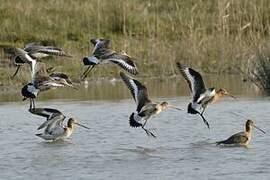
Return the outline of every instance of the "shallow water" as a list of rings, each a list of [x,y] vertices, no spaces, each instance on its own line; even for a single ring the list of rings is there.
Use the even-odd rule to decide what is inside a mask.
[[[270,98],[256,98],[239,98],[235,100],[226,98],[207,109],[205,115],[209,121],[212,130],[208,130],[199,117],[188,115],[185,111],[167,110],[149,122],[148,127],[155,129],[156,139],[147,137],[143,130],[129,127],[128,118],[131,112],[136,108],[133,99],[98,101],[79,101],[63,100],[59,102],[54,101],[38,102],[38,107],[48,107],[57,108],[70,117],[75,117],[81,123],[92,128],[88,130],[78,127],[70,139],[52,143],[47,143],[34,135],[38,127],[44,120],[27,112],[27,102],[21,102],[1,103],[0,108],[0,179],[40,179],[112,179],[116,180],[123,179],[147,179],[151,180],[176,179],[251,179],[269,179],[270,165],[270,155],[268,148],[270,144],[269,137],[270,127],[269,114]],[[243,130],[246,118],[254,119],[257,125],[265,130],[268,134],[264,135],[257,131],[252,132],[254,136],[249,147],[226,148],[216,147],[213,143],[218,140],[222,140],[232,134]],[[174,97],[165,99],[177,106],[184,108],[189,101],[189,97]],[[160,98],[157,100],[166,100]]]
[[[74,100],[114,100],[125,99],[130,98],[130,93],[127,88],[121,80],[113,78],[109,80],[104,80],[90,81],[86,84],[76,84],[79,90],[75,90],[71,88],[60,88],[56,90],[52,90],[40,93],[37,101],[52,100],[57,101],[65,99]],[[185,96],[189,95],[189,92],[187,84],[178,74],[177,76],[164,78],[152,78],[140,79],[147,87],[149,91],[149,95],[152,97],[172,97]],[[219,75],[204,75],[204,78],[206,85],[214,85],[215,89],[224,88],[233,94],[239,96],[239,95],[248,97],[261,96],[260,92],[251,84],[246,82],[243,82],[240,76],[236,75],[225,75],[227,76]],[[8,87],[2,87],[0,90],[0,102],[8,102],[21,101],[22,99],[20,92],[21,91],[21,87],[12,88]]]

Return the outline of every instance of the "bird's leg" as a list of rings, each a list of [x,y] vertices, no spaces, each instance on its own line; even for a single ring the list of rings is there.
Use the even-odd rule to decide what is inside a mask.
[[[142,126],[141,126],[144,131],[145,131],[148,136],[151,136],[155,138],[157,137],[150,131],[144,128],[146,124],[148,119],[147,118]]]
[[[85,70],[82,75],[83,77],[86,73],[92,66],[88,66],[86,70]]]
[[[16,70],[14,74],[12,75],[11,79],[13,79],[17,74],[21,66],[19,65]]]
[[[32,99],[33,107],[34,110],[35,108],[35,103],[34,99]]]
[[[204,118],[203,114],[202,114],[198,112],[198,113],[202,118],[204,123],[207,125],[208,129],[210,129],[210,127],[208,121]]]
[[[201,113],[199,114],[203,115],[204,111],[205,111],[206,107],[203,107],[203,109]]]
[[[30,100],[30,107],[29,107],[31,111],[32,109],[32,98],[28,99]]]
[[[85,80],[85,79],[91,71],[95,66],[96,65],[92,65],[91,67],[90,65],[82,75],[81,80]]]
[[[142,128],[146,133],[148,136],[151,136],[155,138],[157,137],[150,131],[146,129],[142,126]]]
[[[147,118],[142,126],[144,128],[146,124],[148,119]]]

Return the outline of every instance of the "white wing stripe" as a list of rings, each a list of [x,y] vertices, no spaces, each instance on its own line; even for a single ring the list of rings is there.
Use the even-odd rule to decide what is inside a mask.
[[[183,71],[186,75],[190,82],[191,86],[191,91],[193,92],[191,92],[194,98],[195,94],[195,81],[194,77],[190,74],[189,70],[187,67],[183,69]]]
[[[134,97],[136,104],[138,104],[138,88],[134,81],[131,79],[129,79],[129,82],[132,87],[133,91]]]
[[[119,59],[109,59],[107,60],[114,61],[115,61],[121,64],[125,67],[130,70],[136,70],[136,67],[133,66],[124,61],[125,60]]]

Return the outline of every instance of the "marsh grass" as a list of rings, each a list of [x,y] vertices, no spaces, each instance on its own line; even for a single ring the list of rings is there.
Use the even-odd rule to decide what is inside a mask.
[[[258,48],[254,54],[249,57],[248,62],[245,67],[245,70],[242,70],[243,74],[247,77],[246,78],[252,82],[258,87],[268,93],[270,92],[270,44],[269,42],[265,44],[264,44]]]
[[[75,80],[83,69],[80,59],[84,56],[89,54],[89,39],[96,37],[112,39],[112,49],[123,50],[136,59],[137,65],[142,76],[164,76],[176,74],[174,64],[176,60],[194,66],[202,71],[210,73],[239,73],[239,67],[246,62],[249,55],[269,37],[270,21],[270,0],[220,0],[216,1],[210,0],[168,0],[164,1],[148,0],[76,0],[2,0],[0,6],[0,45],[6,45],[22,47],[27,43],[36,41],[58,46],[75,56],[72,61],[51,60],[53,64],[59,66],[60,70],[70,73]],[[4,84],[12,84],[15,82],[6,77],[10,74],[9,69],[15,70],[2,52],[1,57],[1,74],[0,81]],[[101,66],[95,70],[95,75],[89,78],[110,77],[118,75],[118,68],[113,66]],[[26,67],[22,77],[26,79]],[[18,80],[16,83],[22,82]]]

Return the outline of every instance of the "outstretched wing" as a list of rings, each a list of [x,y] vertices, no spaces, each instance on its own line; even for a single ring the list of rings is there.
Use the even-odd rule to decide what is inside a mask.
[[[67,83],[72,84],[72,82],[68,75],[63,73],[53,73],[49,75],[50,77],[57,81],[60,81],[58,80],[62,79],[66,80]]]
[[[148,96],[147,88],[142,84],[138,81],[129,77],[124,73],[122,72],[120,72],[120,75],[122,79],[127,86],[131,93],[137,105],[137,112],[141,112],[140,111],[144,105],[145,106],[148,102],[149,104],[151,101]]]
[[[193,102],[196,102],[198,98],[199,98],[201,94],[205,92],[205,86],[201,74],[194,70],[193,69],[181,64],[182,63],[177,62],[177,66],[181,73],[188,83],[193,97]]]
[[[138,73],[137,67],[136,66],[133,60],[128,55],[124,54],[116,53],[114,53],[110,55],[107,57],[107,61],[108,60],[118,65],[126,71],[130,73],[130,74],[137,75]]]
[[[72,56],[68,54],[61,49],[53,46],[43,46],[36,43],[30,43],[26,45],[24,49],[26,51],[30,54],[33,54],[40,53],[48,55],[61,56],[72,57]]]
[[[46,133],[51,133],[53,129],[58,128],[56,127],[60,127],[61,130],[63,126],[63,122],[66,117],[65,116],[61,114],[62,115],[58,115],[54,117],[47,121],[46,121],[38,127],[38,130],[42,129],[46,127],[45,132]]]
[[[51,77],[43,75],[36,75],[33,82],[34,82],[34,86],[41,91],[44,91],[54,87],[64,87],[65,85],[60,82],[59,82],[55,80]]]
[[[41,116],[47,118],[47,120],[51,119],[56,116],[61,115],[63,115],[62,112],[58,111],[60,110],[49,108],[32,108],[28,110],[30,111],[29,112],[35,115]]]
[[[17,56],[18,57],[19,57],[21,61],[23,61],[25,63],[29,63],[33,61],[33,60],[28,53],[29,52],[27,52],[24,50],[20,48],[15,48],[14,50],[15,56],[15,60]]]
[[[101,49],[105,49],[109,48],[110,42],[110,40],[104,39],[91,39],[90,41],[94,46],[92,53],[94,55],[95,55],[97,51]]]

